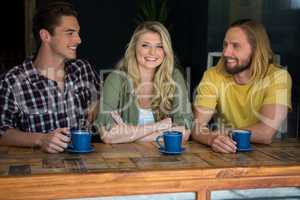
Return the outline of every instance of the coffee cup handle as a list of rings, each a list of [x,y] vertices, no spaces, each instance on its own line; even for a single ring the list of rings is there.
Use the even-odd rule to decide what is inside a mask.
[[[69,143],[67,147],[69,149],[74,149],[73,145],[71,144],[73,143]]]
[[[157,145],[158,143],[159,148],[165,149],[164,148],[164,146],[160,144],[159,140],[164,137],[161,135],[157,137],[156,140]]]
[[[228,136],[233,139],[233,133],[230,129],[228,132]]]
[[[232,140],[236,141],[236,134],[231,131],[229,131],[229,136],[230,136]]]

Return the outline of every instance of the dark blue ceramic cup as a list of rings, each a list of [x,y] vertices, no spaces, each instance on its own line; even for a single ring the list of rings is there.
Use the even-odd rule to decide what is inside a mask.
[[[232,130],[232,132],[231,130],[232,138],[237,144],[237,149],[240,150],[246,150],[251,148],[251,142],[250,144],[251,135],[251,131],[247,130]]]
[[[86,151],[91,149],[91,140],[92,136],[90,132],[86,130],[72,130],[71,133],[71,143],[70,143],[68,148],[78,151]]]
[[[182,142],[182,133],[177,131],[167,131],[162,134],[164,135],[159,136],[156,138],[156,142],[159,146],[162,149],[167,152],[181,152],[182,150],[182,146],[181,148]],[[163,138],[164,146],[160,144],[160,141],[158,141],[162,138]]]

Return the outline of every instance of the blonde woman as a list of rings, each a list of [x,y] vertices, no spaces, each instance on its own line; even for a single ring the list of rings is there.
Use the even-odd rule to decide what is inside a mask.
[[[102,141],[106,143],[124,143],[138,141],[152,141],[163,132],[167,130],[174,130],[182,132],[185,141],[189,138],[192,119],[192,114],[187,89],[185,85],[184,79],[179,70],[174,68],[174,58],[170,36],[167,30],[161,23],[153,21],[149,21],[141,24],[137,27],[129,43],[123,59],[118,64],[118,69],[111,73],[106,79],[104,84],[99,113],[95,123],[96,126],[100,132]]]

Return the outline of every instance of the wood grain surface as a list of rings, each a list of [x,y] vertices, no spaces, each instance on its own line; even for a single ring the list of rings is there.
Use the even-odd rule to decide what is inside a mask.
[[[193,142],[185,144],[186,151],[180,155],[165,155],[160,153],[154,143],[142,143],[120,144],[94,144],[95,152],[83,154],[73,154],[66,152],[59,154],[48,154],[34,148],[0,147],[0,199],[54,199],[88,197],[121,195],[144,194],[178,192],[197,192],[197,199],[210,199],[210,191],[222,189],[271,187],[288,186],[300,186],[300,139],[286,139],[278,141],[271,145],[253,145],[253,151],[233,154],[224,154],[216,153],[206,146]]]

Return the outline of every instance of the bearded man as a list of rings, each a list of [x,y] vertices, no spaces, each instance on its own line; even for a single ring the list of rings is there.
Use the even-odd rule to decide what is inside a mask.
[[[274,57],[266,31],[262,24],[249,19],[243,19],[231,24],[226,33],[223,45],[223,51],[222,56],[216,66],[208,69],[205,73],[200,83],[197,88],[197,92],[194,104],[195,125],[193,129],[192,138],[197,141],[210,146],[214,151],[224,153],[235,153],[237,150],[236,143],[230,136],[230,129],[246,129],[252,131],[251,142],[257,143],[268,144],[272,143],[273,138],[279,128],[286,117],[289,109],[291,109],[291,88],[292,82],[289,73],[279,65],[275,64]],[[208,123],[216,112],[221,118],[218,130],[208,127]]]

